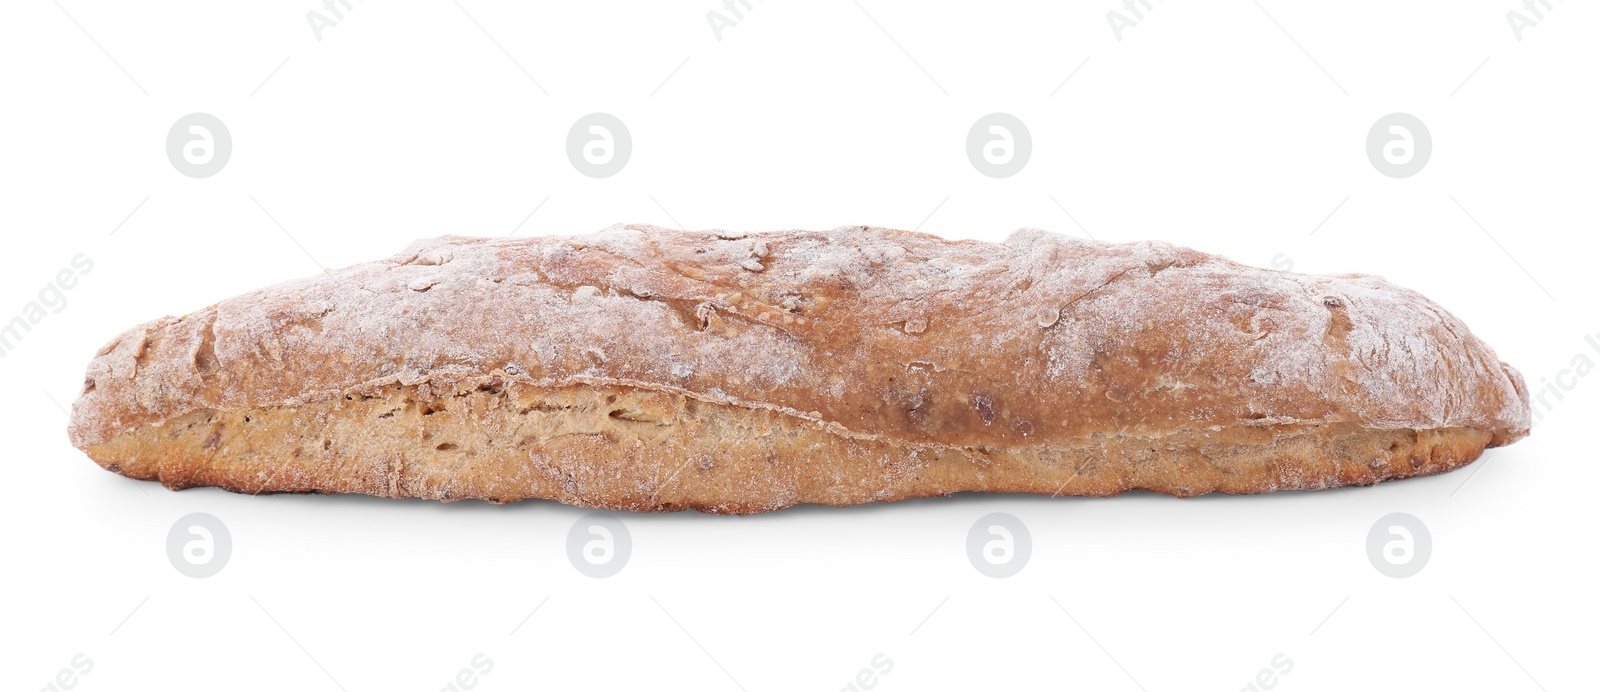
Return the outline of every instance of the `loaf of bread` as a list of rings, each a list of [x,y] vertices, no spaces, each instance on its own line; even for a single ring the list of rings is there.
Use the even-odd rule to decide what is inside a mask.
[[[158,319],[118,335],[93,358],[69,424],[71,441],[107,470],[177,488],[211,485],[241,492],[361,493],[398,498],[512,500],[540,498],[591,508],[753,513],[800,504],[845,505],[973,491],[1106,496],[1140,488],[1182,496],[1360,485],[1451,470],[1528,433],[1531,412],[1522,378],[1457,319],[1417,293],[1365,275],[1312,276],[1254,268],[1167,243],[1094,243],[1023,228],[999,244],[870,227],[754,234],[678,231],[630,224],[580,236],[502,239],[450,236],[417,242],[398,255],[249,293],[179,318]]]

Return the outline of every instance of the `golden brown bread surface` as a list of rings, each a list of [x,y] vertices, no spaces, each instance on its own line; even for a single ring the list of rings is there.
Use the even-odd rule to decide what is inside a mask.
[[[447,500],[548,498],[585,507],[756,512],[805,503],[839,505],[972,491],[1107,495],[1141,487],[1181,495],[1321,488],[1444,472],[1528,433],[1529,409],[1520,376],[1455,318],[1420,295],[1367,275],[1309,276],[1258,269],[1166,243],[1106,244],[1023,229],[999,245],[876,228],[754,234],[680,232],[645,226],[617,226],[592,235],[519,239],[448,237],[421,241],[396,256],[245,294],[183,317],[157,320],[119,335],[93,359],[70,425],[71,440],[107,469],[177,487],[212,485],[245,492],[350,492]]]

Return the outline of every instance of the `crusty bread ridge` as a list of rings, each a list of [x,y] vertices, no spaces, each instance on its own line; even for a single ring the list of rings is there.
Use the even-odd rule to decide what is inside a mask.
[[[251,292],[182,317],[155,320],[119,335],[93,358],[69,425],[70,440],[106,469],[179,488],[206,484],[243,492],[349,492],[446,500],[546,498],[590,508],[748,513],[807,503],[839,505],[976,491],[1105,496],[1139,488],[1181,495],[1324,488],[1445,472],[1528,433],[1530,412],[1522,378],[1458,320],[1422,296],[1368,275],[1311,276],[1260,269],[1163,243],[1108,244],[1024,229],[997,244],[870,227],[766,233],[686,232],[630,224],[580,236],[504,239],[450,236],[417,242],[398,255]]]

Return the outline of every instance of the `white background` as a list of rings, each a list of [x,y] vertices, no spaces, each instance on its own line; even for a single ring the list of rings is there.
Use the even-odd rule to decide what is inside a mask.
[[[588,579],[569,565],[564,540],[582,511],[542,501],[500,506],[317,496],[250,497],[201,488],[177,493],[103,472],[66,442],[65,416],[94,350],[127,327],[277,282],[384,256],[428,235],[582,234],[618,222],[752,231],[871,224],[996,241],[1021,225],[1112,241],[1163,239],[1263,266],[1380,274],[1446,305],[1540,389],[1581,357],[1600,362],[1583,335],[1600,333],[1595,282],[1596,8],[1559,0],[1539,19],[1510,0],[1412,3],[1158,2],[1117,39],[1105,15],[1121,3],[756,2],[718,39],[707,23],[714,1],[541,4],[478,0],[358,2],[318,40],[305,16],[322,3],[136,3],[18,0],[0,20],[1,223],[9,252],[0,280],[0,321],[12,318],[79,252],[94,268],[0,363],[6,470],[0,681],[9,689],[42,690],[81,652],[94,666],[71,680],[77,690],[172,689],[443,690],[480,652],[495,663],[475,691],[547,688],[844,689],[880,652],[894,664],[874,690],[1046,687],[1105,690],[1245,689],[1278,653],[1294,663],[1274,689],[1575,689],[1592,683],[1597,461],[1591,437],[1600,380],[1569,371],[1532,437],[1447,475],[1349,490],[1181,500],[1142,493],[1110,499],[968,496],[847,509],[797,508],[762,516],[626,515],[634,553],[616,577]],[[1030,527],[1034,552],[1020,575],[998,581],[977,573],[964,553],[968,528],[988,512],[1010,512]],[[1410,179],[1380,176],[1364,153],[1368,127],[1391,111],[1417,115],[1433,134],[1432,160]],[[1430,528],[1434,553],[1418,576],[1392,580],[1369,564],[1364,541],[1375,520],[1393,511],[1414,514]],[[210,179],[180,176],[163,151],[168,127],[191,111],[220,117],[234,140],[231,161]],[[581,176],[565,157],[567,128],[590,111],[617,115],[633,134],[633,157],[617,176]],[[1015,114],[1032,132],[1032,160],[1013,178],[978,174],[964,153],[967,128],[991,111]],[[217,576],[191,580],[167,562],[166,532],[189,512],[212,513],[230,528],[234,554]],[[1537,21],[1517,39],[1505,14],[1514,9]]]

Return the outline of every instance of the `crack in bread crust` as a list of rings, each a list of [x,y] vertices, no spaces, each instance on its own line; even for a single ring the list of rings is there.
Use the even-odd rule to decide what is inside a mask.
[[[243,410],[197,410],[159,425],[135,428],[87,450],[107,470],[173,487],[216,486],[238,492],[360,493],[387,497],[502,502],[538,498],[598,509],[753,513],[802,504],[845,505],[974,491],[1106,496],[1141,488],[1185,497],[1209,492],[1248,493],[1358,485],[1443,472],[1473,461],[1491,441],[1492,433],[1473,428],[1375,429],[1347,423],[1238,426],[1154,434],[1097,433],[1061,443],[1007,446],[933,446],[839,432],[837,427],[780,412],[624,385],[543,386],[497,377],[452,391],[426,383],[390,386],[310,404]]]
[[[1257,269],[1166,243],[1099,244],[1023,229],[1002,243],[945,240],[924,234],[869,227],[738,236],[621,226],[584,236],[497,239],[450,237],[421,241],[402,254],[243,294],[183,317],[156,320],[123,333],[92,360],[68,427],[79,447],[102,444],[136,426],[162,424],[196,409],[236,410],[303,405],[369,381],[509,372],[552,383],[580,377],[644,384],[785,408],[865,433],[951,445],[1068,443],[1087,434],[1146,426],[1179,429],[1237,425],[1354,422],[1381,429],[1467,427],[1494,431],[1501,444],[1526,434],[1530,415],[1520,377],[1457,320],[1416,293],[1367,275],[1311,276]]]
[[[400,254],[253,291],[186,315],[141,324],[113,340],[91,360],[68,426],[69,439],[108,469],[178,487],[213,485],[248,492],[349,492],[446,500],[547,498],[587,507],[755,512],[804,503],[839,505],[972,491],[1110,495],[1138,488],[1183,495],[1332,487],[1442,472],[1528,434],[1531,414],[1523,378],[1454,316],[1415,292],[1365,274],[1311,276],[1251,267],[1160,241],[1111,245],[1022,228],[999,244],[872,227],[736,235],[621,224],[593,234],[528,238],[441,237],[417,242]]]

